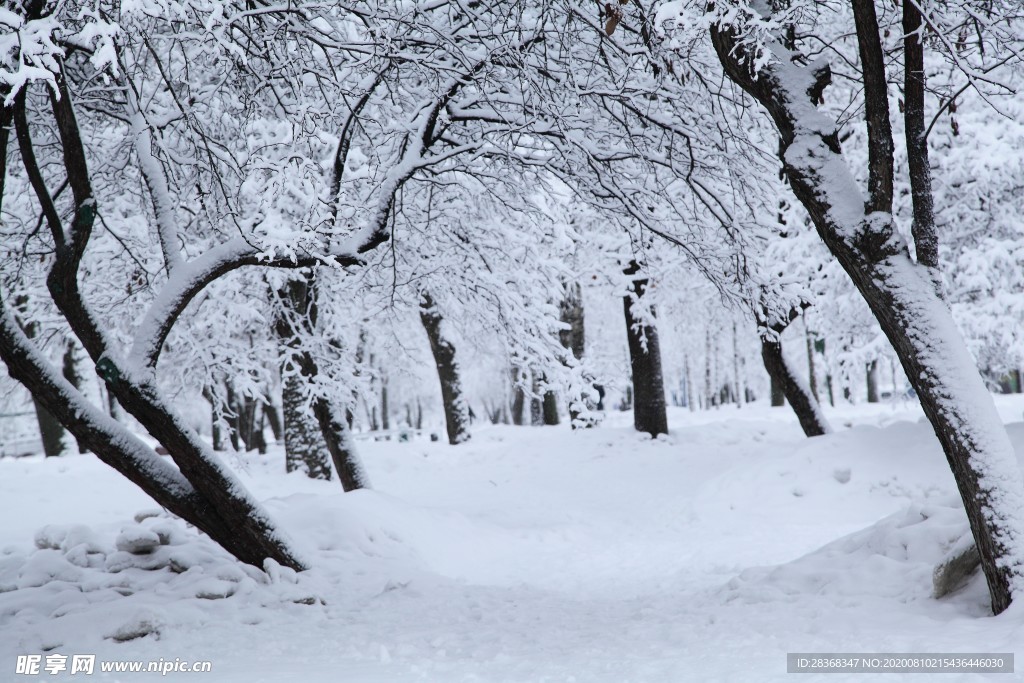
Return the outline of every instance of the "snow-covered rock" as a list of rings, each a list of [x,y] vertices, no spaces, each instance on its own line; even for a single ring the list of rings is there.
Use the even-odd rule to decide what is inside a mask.
[[[161,545],[161,539],[157,534],[150,530],[140,527],[131,527],[122,531],[115,540],[115,545],[118,550],[133,554],[148,554]]]

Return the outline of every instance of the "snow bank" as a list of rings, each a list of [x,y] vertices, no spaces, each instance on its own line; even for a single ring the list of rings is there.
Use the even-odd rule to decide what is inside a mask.
[[[228,612],[323,604],[312,578],[300,577],[285,568],[264,572],[234,560],[205,536],[199,536],[180,520],[152,512],[139,513],[134,521],[103,533],[83,525],[46,525],[35,534],[35,549],[26,552],[6,547],[0,558],[0,622],[17,640],[17,649],[22,652],[52,651],[72,644],[76,652],[87,652],[104,639],[121,643],[141,638],[160,639],[164,630],[194,627],[210,619],[209,601],[223,601],[224,605],[216,609],[222,617]]]
[[[807,595],[831,596],[837,599],[856,599],[864,596],[868,586],[873,598],[885,598],[901,602],[931,599],[933,569],[971,532],[959,497],[947,496],[940,500],[914,504],[858,532],[848,535],[794,561],[776,567],[748,569],[728,582],[725,588],[729,600],[739,599],[751,602],[797,599]]]

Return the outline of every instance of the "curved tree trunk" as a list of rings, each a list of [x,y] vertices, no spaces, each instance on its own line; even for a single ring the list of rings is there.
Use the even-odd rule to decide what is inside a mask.
[[[422,293],[420,316],[425,329],[438,372],[441,388],[443,406],[449,443],[453,445],[465,442],[470,438],[468,405],[463,394],[453,343],[443,335],[443,318],[429,294]]]
[[[634,424],[636,431],[646,432],[654,436],[668,433],[665,396],[657,329],[652,323],[641,322],[634,314],[633,307],[636,301],[643,296],[648,284],[647,278],[633,278],[630,293],[623,298],[624,309],[632,372]],[[635,276],[640,270],[639,264],[634,260],[623,272],[629,276]]]
[[[320,398],[314,402],[313,410],[343,488],[346,492],[364,488],[370,488],[369,479],[356,452],[348,424],[347,416],[338,412],[336,408],[327,400]]]
[[[927,262],[914,263],[895,225],[892,213],[893,166],[885,62],[872,0],[854,0],[853,6],[864,77],[869,153],[869,195],[866,199],[843,158],[837,132],[838,126],[815,106],[831,79],[830,68],[821,60],[805,66],[779,44],[767,46],[777,55],[753,77],[751,67],[753,60],[732,29],[712,28],[712,40],[727,75],[768,109],[781,136],[780,157],[794,193],[807,210],[822,240],[854,282],[895,350],[944,451],[956,481],[980,555],[994,613],[1005,611],[1012,599],[1012,587],[1024,573],[1024,484],[1011,442],[967,347],[936,287],[935,274]]]
[[[779,386],[782,392],[791,405],[806,436],[811,437],[826,434],[831,431],[809,387],[785,359],[780,340],[777,335],[762,336],[762,358],[766,369],[774,384]]]
[[[37,352],[15,323],[0,296],[0,354],[11,377],[20,381],[45,408],[88,449],[138,486],[160,505],[197,527],[241,561],[262,568],[267,557],[298,571],[306,567],[271,523],[236,485],[233,477],[218,466],[208,469],[190,460],[189,452],[203,449],[200,441],[191,439],[177,429],[177,422],[152,399],[148,389],[128,385],[113,377],[111,390],[117,390],[120,400],[155,438],[167,447],[181,469],[164,462],[153,450],[118,423],[94,407]],[[193,484],[193,479],[203,482],[203,491]],[[100,372],[109,372],[104,364],[97,364]]]

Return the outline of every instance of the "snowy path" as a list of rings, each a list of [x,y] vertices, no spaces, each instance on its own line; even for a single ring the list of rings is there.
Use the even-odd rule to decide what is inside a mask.
[[[0,681],[8,680],[16,654],[33,652],[96,653],[100,659],[212,660],[213,674],[166,676],[122,674],[123,680],[322,681],[782,681],[787,651],[1012,651],[1024,642],[1024,609],[1016,606],[999,618],[981,618],[987,596],[979,580],[944,602],[928,598],[931,566],[963,526],[949,498],[954,486],[936,442],[910,407],[871,406],[831,413],[838,434],[807,441],[786,412],[760,408],[669,416],[674,433],[663,441],[644,440],[624,426],[629,416],[613,415],[610,424],[578,435],[561,428],[484,428],[458,449],[426,442],[361,444],[376,490],[342,495],[331,485],[277,474],[281,453],[237,463],[249,485],[315,559],[316,568],[292,587],[258,586],[223,599],[201,599],[177,589],[191,575],[129,569],[128,597],[66,609],[67,616],[54,620],[49,603],[25,599],[25,591],[0,592]],[[110,540],[137,511],[153,505],[91,456],[57,462],[1,460],[0,591],[30,554],[32,534],[44,524],[86,524]],[[102,637],[140,613],[156,624],[156,633],[120,644]],[[233,582],[243,575],[214,551],[202,571]],[[893,520],[809,556],[798,558],[895,513]],[[1024,403],[1015,397],[999,400],[1005,418],[1019,419]],[[821,680],[892,680],[896,677],[829,675]],[[294,604],[297,594],[319,596],[326,605]],[[1010,427],[1019,453],[1024,445],[1024,424]],[[943,681],[988,680],[980,676],[945,675]],[[85,633],[73,627],[84,619],[94,625]],[[33,590],[56,590],[62,580]]]

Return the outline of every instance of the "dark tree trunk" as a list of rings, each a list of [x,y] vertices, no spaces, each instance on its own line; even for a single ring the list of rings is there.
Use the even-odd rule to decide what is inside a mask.
[[[225,383],[225,405],[221,407],[227,409],[223,415],[227,428],[230,442],[234,451],[240,451],[240,441],[239,428],[240,424],[239,414],[237,408],[237,399],[230,380]]]
[[[744,392],[741,386],[742,381],[740,367],[741,369],[741,359],[738,346],[737,324],[733,323],[733,383],[732,387],[735,401],[738,407],[742,407],[744,400]]]
[[[1024,573],[1022,551],[1024,502],[1019,469],[1012,445],[973,360],[935,286],[933,268],[913,262],[892,218],[892,139],[889,124],[884,60],[873,0],[854,0],[853,6],[864,77],[869,140],[869,197],[861,213],[857,211],[862,195],[852,173],[837,170],[846,168],[834,123],[814,108],[832,78],[828,65],[818,60],[807,67],[787,55],[766,63],[754,79],[751,69],[752,58],[731,29],[712,28],[712,40],[727,75],[768,109],[781,135],[780,157],[793,191],[813,220],[820,237],[854,282],[895,350],[944,451],[956,481],[969,520],[988,585],[993,612],[998,614],[1010,606],[1013,576]]]
[[[878,361],[875,359],[866,364],[867,398],[867,403],[879,403],[878,380]]]
[[[651,321],[644,323],[634,315],[633,307],[644,294],[648,285],[648,279],[635,277],[640,271],[639,264],[634,260],[623,272],[632,279],[630,294],[623,298],[624,309],[632,372],[634,415],[634,426],[637,431],[646,432],[654,436],[668,432],[664,389],[657,329]]]
[[[331,476],[331,469],[325,442],[319,423],[313,413],[304,378],[294,370],[286,369],[282,384],[282,407],[284,418],[285,465],[287,472],[302,470],[311,478],[329,480]]]
[[[349,435],[349,429],[344,417],[336,418],[337,410],[328,399],[322,396],[308,398],[307,383],[320,374],[317,363],[310,353],[299,348],[303,336],[311,334],[317,320],[316,288],[310,273],[304,277],[293,279],[277,294],[282,306],[274,326],[281,344],[291,350],[282,373],[284,378],[282,394],[286,456],[286,467],[294,468],[300,460],[309,478],[330,480],[332,460],[344,490],[348,491],[369,486]]]
[[[522,426],[524,423],[524,413],[526,398],[526,394],[519,382],[520,370],[514,366],[511,369],[513,398],[512,396],[511,417],[513,425]]]
[[[713,405],[713,353],[710,328],[706,331],[705,346],[704,391],[703,393],[704,399],[703,407],[706,409]]]
[[[570,350],[577,360],[582,360],[585,350],[585,320],[581,287],[577,282],[565,286],[564,294],[560,306],[560,320],[570,327],[559,331],[559,336],[562,346]]]
[[[777,377],[769,372],[770,380],[771,407],[781,407],[785,406],[785,393],[782,384]]]
[[[44,457],[56,457],[63,454],[65,447],[65,431],[60,421],[40,402],[33,396],[33,401]],[[38,333],[38,323],[32,322],[24,326],[25,334],[30,339],[34,339]]]
[[[263,455],[266,451],[266,444],[263,432],[262,404],[256,399],[248,396],[240,397],[236,396],[236,401],[233,407],[236,417],[238,436],[246,451],[256,450]]]
[[[318,421],[313,414],[307,388],[308,379],[302,371],[304,359],[296,356],[306,355],[300,350],[296,351],[301,343],[302,333],[311,329],[316,314],[310,275],[306,274],[292,279],[276,293],[280,308],[276,313],[275,330],[279,343],[286,353],[282,369],[282,408],[286,472],[303,470],[309,478],[330,480],[331,470],[324,438]]]
[[[96,410],[57,373],[40,364],[38,355],[13,324],[0,299],[0,354],[7,366],[10,376],[22,382],[43,405],[94,454],[137,485],[160,505],[194,525],[242,561],[261,568],[268,557],[295,569],[304,569],[303,563],[289,551],[264,516],[243,509],[234,514],[224,514],[220,510],[236,510],[241,503],[229,503],[228,498],[239,493],[232,484],[234,480],[209,481],[217,476],[212,471],[201,479],[184,458],[187,472],[212,488],[224,486],[224,493],[214,502],[209,494],[196,488],[182,471],[166,463],[138,438]],[[183,452],[177,439],[149,418],[141,405],[139,410],[147,430],[174,455]],[[124,403],[133,407],[140,405],[125,394]]]
[[[908,0],[903,1],[902,23],[904,32],[904,97],[905,101],[904,114],[908,169],[911,186],[913,214],[912,233],[918,263],[932,269],[937,269],[939,264],[938,253],[939,242],[935,224],[929,158],[925,122],[925,95],[926,77],[924,69],[924,55],[922,17],[916,4]],[[936,272],[933,276],[938,291],[942,279]]]
[[[286,542],[270,527],[267,519],[244,491],[239,490],[236,479],[211,467],[204,452],[206,447],[196,436],[177,427],[167,408],[152,399],[157,395],[152,387],[136,385],[121,379],[122,373],[101,361],[96,366],[104,380],[118,392],[121,403],[159,443],[163,445],[185,475],[223,520],[228,534],[227,540],[222,533],[207,531],[219,543],[242,560],[261,566],[265,557],[270,557],[287,566],[298,567],[304,566],[287,546]],[[182,516],[203,529],[203,524],[193,521],[198,510]],[[193,458],[193,453],[202,454],[201,458]]]
[[[212,447],[215,452],[221,452],[226,450],[222,425],[222,415],[219,401],[215,396],[212,386],[205,386],[202,391],[202,396],[210,405],[211,431],[211,441]]]
[[[581,287],[577,282],[565,286],[562,300],[560,306],[560,320],[570,327],[559,331],[560,341],[563,347],[570,350],[576,360],[582,361],[585,351],[585,319]],[[593,426],[593,421],[581,419],[583,414],[570,398],[569,413],[570,423],[573,429]]]
[[[826,354],[826,342],[823,338],[819,338],[815,335],[813,347],[814,353],[821,358],[825,368],[825,386],[830,406],[835,407],[834,391],[833,382],[833,378]]]
[[[531,426],[539,426],[543,424],[543,400],[540,394],[540,382],[538,373],[533,370],[531,382],[530,415],[530,422]]]
[[[54,457],[62,455],[64,448],[64,429],[59,421],[37,400],[33,399],[34,406],[37,419],[42,446],[45,457]]]
[[[336,471],[344,491],[349,492],[357,489],[370,488],[369,480],[357,455],[345,414],[340,414],[330,402],[322,398],[317,398],[313,405],[314,414],[318,422]]]
[[[380,404],[380,408],[382,429],[386,431],[390,430],[390,414],[387,377],[382,374],[381,377]]]
[[[240,396],[236,393],[235,396],[235,401],[232,408],[236,416],[236,427],[241,448],[242,451],[247,452],[254,449],[254,444],[251,401],[248,397]]]
[[[443,318],[429,294],[422,294],[420,316],[425,329],[438,372],[441,388],[443,406],[449,443],[453,445],[465,442],[470,439],[468,405],[463,394],[453,343],[443,335]]]
[[[554,391],[549,390],[544,393],[543,402],[543,421],[544,425],[552,426],[560,424],[557,396]]]
[[[215,406],[211,404],[211,439],[213,450],[219,452],[225,451],[224,439],[220,419],[220,415]]]
[[[829,426],[821,414],[818,404],[808,387],[799,377],[786,360],[782,350],[781,342],[778,336],[764,335],[762,339],[762,357],[765,367],[774,383],[779,386],[792,407],[806,436],[811,437],[829,433]]]
[[[251,447],[256,449],[260,455],[267,454],[267,442],[265,436],[265,420],[263,406],[262,402],[258,399],[249,399],[249,410],[251,411],[250,428],[250,441]]]
[[[280,443],[283,439],[283,429],[280,408],[270,401],[269,395],[266,402],[263,405],[265,418],[271,430],[275,442]]]

